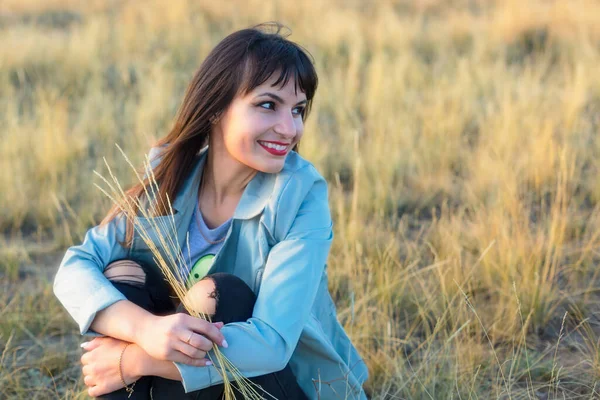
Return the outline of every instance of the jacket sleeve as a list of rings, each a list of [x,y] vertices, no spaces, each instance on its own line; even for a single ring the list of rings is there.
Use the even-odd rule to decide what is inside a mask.
[[[129,250],[119,244],[125,240],[126,217],[121,213],[108,224],[102,227],[96,226],[88,230],[81,245],[73,246],[68,249],[60,265],[54,280],[54,293],[59,300],[78,325],[81,334],[99,335],[88,329],[97,313],[118,301],[126,299],[124,295],[114,287],[110,281],[103,275],[104,268],[112,262],[121,259],[129,258]],[[148,155],[152,168],[156,167],[160,161],[161,152],[159,147],[152,147]]]
[[[117,240],[124,240],[125,218],[121,213],[117,218],[102,227],[96,226],[88,230],[82,244],[68,248],[59,268],[54,280],[54,293],[59,300],[78,325],[81,334],[98,335],[89,328],[97,312],[102,310],[116,302],[125,299],[124,295],[117,290],[103,274],[104,268],[110,263],[115,260],[127,258],[128,250],[122,247]]]
[[[248,378],[278,371],[285,368],[295,349],[303,329],[308,320],[326,262],[333,236],[326,181],[315,171],[307,177],[313,181],[306,183],[307,174],[295,173],[286,184],[278,202],[274,236],[283,238],[271,248],[267,258],[260,289],[251,318],[244,322],[226,324],[221,330],[229,345],[228,349],[220,348],[221,352],[234,364],[241,374]],[[181,374],[186,393],[224,382],[214,366],[198,367],[175,363]],[[213,349],[210,357],[215,361]]]

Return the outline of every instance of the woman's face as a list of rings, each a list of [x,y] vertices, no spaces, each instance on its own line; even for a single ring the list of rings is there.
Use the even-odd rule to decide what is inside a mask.
[[[295,93],[293,77],[284,87],[272,86],[279,74],[273,74],[268,80],[245,96],[237,96],[224,113],[215,127],[214,132],[222,136],[222,144],[233,159],[253,169],[268,173],[277,173],[283,168],[286,156],[299,141],[303,133],[303,122],[302,118],[306,104],[306,95],[298,89],[298,94]]]

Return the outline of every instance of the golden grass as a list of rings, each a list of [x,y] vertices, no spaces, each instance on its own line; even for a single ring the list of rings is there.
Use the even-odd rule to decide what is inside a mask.
[[[600,350],[598,335],[600,215],[600,140],[597,135],[600,111],[600,5],[597,1],[435,0],[343,0],[197,2],[184,0],[133,2],[8,1],[0,3],[0,227],[6,234],[7,245],[0,248],[0,282],[13,291],[29,285],[28,265],[46,256],[25,247],[15,252],[15,239],[50,241],[60,253],[102,218],[110,203],[92,185],[92,170],[104,171],[103,155],[123,185],[134,182],[114,142],[140,166],[152,142],[166,133],[191,75],[211,48],[229,32],[252,24],[277,19],[293,28],[292,37],[313,53],[321,82],[300,150],[328,179],[336,235],[329,261],[329,277],[340,320],[369,365],[368,393],[375,399],[594,398],[599,394]],[[0,344],[8,354],[27,336],[15,321],[23,314],[24,326],[43,344],[48,334],[27,318],[34,309],[26,297],[0,296]],[[48,386],[43,379],[27,382],[22,364],[4,359],[0,373],[0,397],[31,398]],[[54,373],[57,397],[76,398],[83,387],[69,380],[78,370]],[[14,273],[17,260],[25,279]]]
[[[151,251],[158,267],[179,301],[190,315],[210,321],[210,316],[198,310],[194,305],[194,300],[188,294],[188,277],[182,274],[180,266],[190,271],[191,266],[179,247],[172,205],[168,196],[165,204],[163,198],[158,194],[160,190],[155,178],[150,162],[148,158],[144,161],[144,178],[136,172],[135,167],[120,147],[117,146],[124,159],[136,174],[139,183],[144,186],[144,198],[137,198],[127,195],[118,179],[113,173],[108,163],[104,160],[110,176],[110,181],[101,174],[94,171],[104,185],[96,185],[113,203],[118,206],[122,216],[132,223],[136,232]],[[224,399],[236,399],[235,389],[245,398],[252,399],[263,399],[265,394],[269,399],[274,397],[254,383],[243,376],[235,366],[221,352],[218,346],[214,346],[215,360],[209,352],[207,355],[223,378],[224,390]],[[169,210],[171,218],[167,222],[160,218],[152,218],[158,215],[158,209]],[[143,224],[138,223],[138,215],[150,223],[149,228],[153,232],[149,232]],[[149,180],[149,186],[145,186],[144,179]],[[237,385],[233,386],[229,375]],[[260,392],[256,390],[254,386],[259,387]]]

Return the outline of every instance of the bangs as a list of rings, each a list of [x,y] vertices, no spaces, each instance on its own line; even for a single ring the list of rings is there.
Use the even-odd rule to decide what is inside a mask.
[[[278,73],[277,78],[273,85],[282,88],[293,78],[295,83],[295,93],[297,94],[298,88],[307,95],[307,109],[314,96],[318,83],[318,79],[313,64],[303,49],[295,43],[285,40],[259,40],[248,45],[243,80],[240,86],[241,92],[245,95]]]

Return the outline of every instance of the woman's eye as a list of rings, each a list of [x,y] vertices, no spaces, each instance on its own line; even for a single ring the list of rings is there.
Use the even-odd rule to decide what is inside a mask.
[[[298,111],[296,111],[296,115],[298,115],[302,116],[304,113],[304,107],[298,107],[294,109]]]
[[[260,107],[265,109],[274,110],[275,108],[275,103],[273,102],[264,102],[257,105]],[[304,113],[305,107],[297,107],[293,109],[294,114],[302,116]]]
[[[263,108],[270,109],[274,109],[274,102],[262,102],[264,103],[260,103],[259,106]],[[269,105],[273,107],[264,107],[264,105]]]

